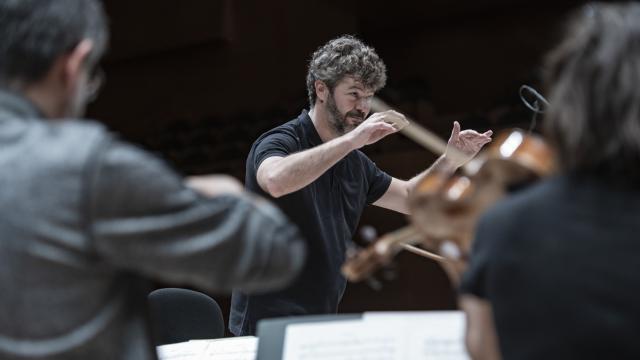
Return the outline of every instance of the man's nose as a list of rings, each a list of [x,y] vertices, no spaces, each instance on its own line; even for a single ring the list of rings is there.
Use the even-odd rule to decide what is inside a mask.
[[[367,97],[363,97],[359,99],[358,98],[356,105],[356,109],[361,112],[365,114],[365,116],[369,113],[371,106],[371,98]]]

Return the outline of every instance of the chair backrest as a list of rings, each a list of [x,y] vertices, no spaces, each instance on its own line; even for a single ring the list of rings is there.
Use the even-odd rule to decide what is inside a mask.
[[[221,310],[216,301],[207,295],[196,291],[178,288],[162,288],[151,292],[148,296],[151,322],[156,346],[187,341],[194,339],[210,339],[223,337],[225,328]]]

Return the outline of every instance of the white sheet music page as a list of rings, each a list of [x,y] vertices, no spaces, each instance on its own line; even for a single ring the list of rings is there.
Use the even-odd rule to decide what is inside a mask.
[[[407,359],[469,360],[464,341],[466,322],[464,313],[460,311],[426,311],[424,312],[378,312],[364,313],[363,322],[368,324],[377,323],[383,323],[390,327],[398,329],[408,338]]]
[[[370,326],[363,326],[363,321],[359,320],[335,321],[299,324],[292,324],[286,327],[283,354],[283,360],[401,360],[406,359],[403,352],[404,346],[404,341],[398,332],[381,322]]]
[[[283,360],[289,360],[414,360],[469,360],[464,344],[465,320],[464,313],[457,311],[429,311],[427,312],[384,312],[364,313],[362,320],[334,321],[288,325],[285,334]]]
[[[258,338],[253,336],[244,336],[242,337],[234,337],[221,339],[207,340],[192,340],[192,342],[199,341],[205,342],[206,346],[203,351],[201,357],[203,359],[226,360],[255,360],[258,346]]]
[[[257,351],[258,339],[253,336],[247,336],[243,337],[238,337],[215,339],[192,340],[187,342],[165,345],[157,347],[158,359],[163,360],[207,360],[211,359],[216,360],[255,360]]]
[[[161,360],[187,360],[196,359],[202,352],[207,345],[203,343],[198,343],[191,341],[186,342],[178,343],[159,346],[156,348],[158,357]]]

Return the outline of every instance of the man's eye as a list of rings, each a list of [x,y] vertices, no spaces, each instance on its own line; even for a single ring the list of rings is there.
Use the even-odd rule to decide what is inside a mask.
[[[357,99],[358,95],[358,94],[354,92],[350,93],[350,95],[356,97]]]

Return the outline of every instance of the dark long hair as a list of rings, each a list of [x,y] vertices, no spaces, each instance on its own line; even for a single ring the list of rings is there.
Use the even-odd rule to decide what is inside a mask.
[[[545,84],[551,105],[545,121],[545,132],[557,149],[561,166],[568,172],[638,184],[640,180],[640,3],[621,4],[587,4],[574,13],[566,35],[559,45],[547,56],[545,64]]]

